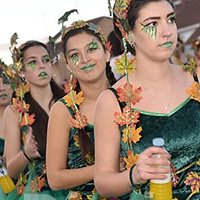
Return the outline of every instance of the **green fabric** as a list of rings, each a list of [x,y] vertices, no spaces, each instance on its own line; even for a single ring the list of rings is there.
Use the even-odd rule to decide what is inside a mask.
[[[0,200],[6,200],[7,196],[2,190],[1,186],[0,188]]]
[[[147,148],[152,145],[152,139],[156,137],[162,137],[165,141],[165,146],[169,153],[171,154],[172,158],[171,160],[175,167],[177,171],[181,169],[198,160],[199,160],[200,146],[200,103],[194,100],[188,99],[185,101],[168,115],[164,114],[155,113],[147,112],[140,111],[140,116],[138,124],[137,122],[137,127],[141,126],[142,128],[141,136],[140,141],[133,145],[134,154],[139,154]],[[178,175],[179,178],[177,186],[173,188],[173,198],[176,198],[180,200],[185,200],[191,193],[190,186],[185,185],[184,182],[188,175],[187,173],[191,171],[198,174],[200,171],[200,166],[196,164],[179,174]],[[122,141],[122,131],[121,134],[121,153],[123,157],[128,157],[127,152],[129,148],[127,144]],[[189,200],[200,200],[200,192],[192,196]],[[148,192],[149,188],[148,183],[142,187],[142,193]],[[119,102],[122,109],[125,105]],[[111,89],[117,96],[116,90]],[[130,197],[124,198],[129,199]]]
[[[70,131],[69,141],[68,152],[68,168],[73,169],[82,168],[88,166],[82,158],[81,152],[79,144],[77,144],[78,136],[78,129],[73,127],[72,127]],[[92,190],[94,193],[95,188],[94,183],[95,182],[91,181],[87,183],[70,189],[73,191],[75,191],[80,193],[83,199],[87,199],[88,198],[87,196],[93,195]],[[85,127],[86,134],[87,133],[88,133],[91,140],[94,145],[94,129],[93,125],[89,125]],[[64,98],[63,98],[58,101],[60,101],[65,105],[73,117],[74,117],[74,113],[72,109],[66,105]],[[92,164],[94,164],[94,160],[92,157]]]
[[[60,200],[65,200],[69,192],[68,190],[63,190],[55,191],[51,190],[47,180],[46,173],[44,173],[45,167],[45,159],[44,157],[40,157],[42,158],[35,159],[35,165],[33,162],[29,164],[27,170],[26,168],[25,175],[27,172],[27,182],[25,185],[25,189],[23,195],[17,195],[17,185],[15,191],[9,193],[7,199],[10,200],[26,200],[30,199],[39,200],[49,200],[53,199]],[[45,184],[42,188],[40,192],[37,191],[31,192],[31,181],[35,180],[36,176],[45,177]]]
[[[44,156],[39,157],[41,158],[37,158],[30,162],[27,167],[24,171],[23,174],[27,176],[27,182],[23,185],[25,185],[24,193],[22,195],[18,195],[17,193],[17,189],[19,189],[19,187],[16,183],[16,189],[7,195],[7,200],[27,200],[31,199],[36,200],[55,200],[53,199],[60,200],[65,200],[70,191],[66,190],[53,191],[50,187],[47,180],[46,171],[46,160]],[[37,186],[34,187],[36,187],[34,191],[31,190],[31,182],[35,181],[36,184],[36,178],[39,177],[40,177],[40,179],[44,178],[45,181],[43,182],[45,183],[43,187],[42,186],[40,191],[39,192]],[[25,129],[23,129],[27,127],[22,127],[22,131],[25,131]],[[24,148],[22,144],[22,149]],[[20,178],[17,179],[20,180]]]
[[[4,142],[5,142],[4,138],[1,138],[0,136],[0,154],[2,157],[4,150]]]

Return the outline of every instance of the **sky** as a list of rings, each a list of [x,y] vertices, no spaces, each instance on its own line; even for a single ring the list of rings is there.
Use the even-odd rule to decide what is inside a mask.
[[[69,21],[64,24],[69,27],[73,21],[82,19],[83,20],[87,20],[103,16],[109,16],[108,4],[108,0],[5,0],[0,0],[0,5],[1,9],[0,16],[0,24],[1,28],[0,35],[0,58],[7,64],[11,64],[11,58],[9,50],[9,45],[11,36],[16,32],[19,38],[18,43],[19,45],[24,42],[28,40],[34,39],[39,40],[43,42],[47,42],[49,36],[55,36],[59,32],[62,24],[58,25],[58,19],[67,11],[74,9],[78,9],[79,15],[75,12],[69,16]]]

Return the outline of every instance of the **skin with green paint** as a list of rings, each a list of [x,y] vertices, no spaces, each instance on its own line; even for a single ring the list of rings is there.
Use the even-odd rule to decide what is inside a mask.
[[[95,40],[91,40],[93,41],[89,44],[87,52],[88,51],[89,52],[97,49],[101,49],[100,48],[96,41]],[[71,54],[70,58],[75,65],[78,66],[79,62],[79,54],[76,53],[72,55]],[[86,66],[85,70],[87,68]],[[84,68],[81,69],[84,70]]]
[[[151,22],[145,25],[141,23],[142,27],[141,31],[142,31],[148,34],[149,36],[150,37],[155,40],[156,40],[157,30],[157,22]],[[176,18],[176,16],[174,12],[169,18],[169,20],[167,21],[174,23],[174,22]],[[172,46],[169,44],[167,44],[162,47],[168,47]]]
[[[33,70],[35,70],[36,66],[37,66],[37,62],[34,60],[30,61],[28,64],[27,62],[27,67],[29,67]],[[50,57],[51,56],[47,55],[45,57],[44,55],[42,62],[43,60],[43,63],[49,62],[50,61]]]

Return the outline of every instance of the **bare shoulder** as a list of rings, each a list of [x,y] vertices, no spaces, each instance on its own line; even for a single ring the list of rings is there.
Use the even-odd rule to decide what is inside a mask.
[[[112,89],[106,89],[108,90],[104,90],[100,95],[98,99],[98,102],[106,102],[108,105],[108,103],[113,104],[113,102],[117,102],[117,99],[113,91],[110,90]],[[125,81],[125,77],[123,77],[123,78],[116,82],[112,87],[115,91],[118,88],[123,87],[126,82]]]
[[[58,125],[65,124],[67,126],[71,127],[70,120],[68,120],[72,118],[71,114],[67,108],[65,104],[60,101],[57,101],[52,107],[50,111],[49,118],[49,124],[60,124]]]
[[[12,105],[10,105],[6,107],[4,114],[4,119],[5,117],[12,118],[18,118],[19,116],[19,114]]]
[[[50,115],[65,115],[69,114],[69,112],[65,104],[60,101],[57,101],[52,107],[50,111]]]

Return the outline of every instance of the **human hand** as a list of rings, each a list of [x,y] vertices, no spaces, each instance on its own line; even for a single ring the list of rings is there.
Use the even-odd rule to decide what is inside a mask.
[[[28,133],[26,134],[26,138],[24,146],[24,151],[26,155],[27,155],[29,159],[38,158],[36,157],[41,157],[41,156],[38,151],[38,145],[36,141],[35,142],[35,137],[32,133],[32,128],[30,127],[28,127]]]
[[[143,184],[147,182],[148,180],[153,179],[162,180],[167,178],[166,175],[166,174],[170,173],[170,161],[171,155],[168,153],[167,153],[165,149],[158,147],[149,147],[139,155],[137,162],[133,170],[132,175],[134,184]],[[156,154],[158,154],[163,155],[159,158],[155,157],[151,157]],[[159,167],[157,166],[169,166],[167,167]]]

